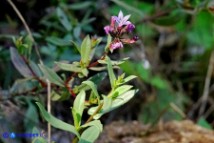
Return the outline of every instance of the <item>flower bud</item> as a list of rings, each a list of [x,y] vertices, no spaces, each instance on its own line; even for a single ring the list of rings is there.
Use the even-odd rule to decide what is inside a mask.
[[[135,28],[135,26],[131,23],[127,25],[126,28],[127,32],[132,32]]]

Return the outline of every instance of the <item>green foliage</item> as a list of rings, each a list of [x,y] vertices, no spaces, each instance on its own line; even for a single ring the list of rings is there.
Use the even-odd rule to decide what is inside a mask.
[[[97,128],[95,127],[97,126],[92,126],[88,128],[81,134],[81,135],[79,143],[91,143],[95,142],[95,141],[98,137],[100,133],[99,129]]]
[[[37,81],[33,81],[29,79],[19,79],[18,81],[17,79],[10,89],[10,92],[14,94],[20,94],[24,92],[28,92],[28,91],[32,90],[38,86],[38,82]]]
[[[31,40],[30,36],[25,36],[27,37],[22,38],[24,37],[21,37],[17,39],[16,40],[14,36],[13,39],[13,41],[18,50],[20,54],[27,56],[27,57],[31,55],[32,47],[33,46],[32,39]]]
[[[204,128],[211,129],[212,129],[212,127],[202,116],[197,122],[197,124]]]
[[[37,137],[33,139],[32,142],[33,143],[46,143],[47,141],[42,137]],[[41,133],[35,126],[32,131],[32,134],[41,134]]]
[[[55,62],[58,67],[62,70],[72,72],[80,78],[88,77],[89,72],[88,68],[95,65],[99,63],[106,65],[105,69],[107,69],[111,86],[111,91],[106,95],[98,93],[97,84],[104,78],[99,76],[104,73],[97,74],[94,76],[82,81],[81,85],[76,85],[74,89],[70,89],[71,87],[67,85],[73,82],[73,77],[65,82],[61,79],[54,70],[40,64],[39,66],[44,76],[43,78],[49,80],[53,84],[59,86],[60,91],[52,90],[52,100],[57,101],[67,99],[66,92],[61,92],[64,90],[72,90],[72,93],[77,95],[71,108],[71,110],[74,122],[74,126],[66,123],[56,118],[45,110],[43,106],[37,101],[37,104],[43,117],[47,121],[56,128],[68,131],[73,133],[78,137],[74,140],[79,140],[79,142],[86,142],[90,143],[94,142],[102,131],[102,124],[98,119],[104,114],[112,110],[121,106],[126,103],[136,94],[137,90],[133,89],[133,86],[124,84],[137,77],[131,75],[125,78],[125,74],[122,74],[116,78],[112,65],[117,66],[129,58],[126,58],[122,61],[112,61],[107,55],[103,55],[99,61],[90,64],[91,56],[93,56],[92,52],[92,48],[94,48],[101,42],[101,38],[92,39],[88,36],[85,37],[80,47],[73,42],[79,52],[80,52],[81,58],[79,62],[77,61],[70,64],[66,63],[59,62]],[[82,124],[82,119],[84,110],[88,108],[89,119],[87,120],[85,124]],[[91,89],[89,100],[87,100],[86,93]],[[111,38],[109,38],[105,47],[109,47]],[[105,48],[107,54],[109,49]]]
[[[182,11],[178,10],[177,11],[173,11],[173,12],[166,16],[155,19],[154,23],[158,25],[165,26],[169,26],[177,24],[179,21],[183,19],[183,15],[184,15]]]
[[[10,49],[11,59],[14,65],[19,72],[23,76],[27,78],[28,77],[33,77],[33,75],[29,68],[22,57],[20,56],[18,52],[15,48],[11,47]]]
[[[146,82],[159,89],[168,89],[169,87],[169,86],[166,80],[161,77],[158,75],[152,75],[150,69],[147,69],[145,68],[140,64],[128,62],[127,62],[123,64],[122,63],[121,67],[126,73],[130,74],[134,74],[138,77],[139,77],[145,82]]]
[[[54,62],[58,65],[56,66],[59,66],[59,68],[65,71],[75,72],[80,73],[82,71],[81,67],[77,67],[79,66],[79,63],[68,64],[66,63]]]
[[[112,90],[113,89],[114,89],[115,86],[114,83],[116,79],[115,75],[114,74],[112,65],[109,58],[107,56],[107,62],[106,60],[107,64],[107,67],[110,80]]]
[[[78,128],[79,128],[81,124],[81,120],[84,108],[85,101],[86,95],[84,90],[81,90],[83,91],[79,91],[81,92],[79,93],[74,101],[73,107],[72,110],[72,116],[73,114],[75,128],[78,130]]]
[[[93,2],[88,1],[84,1],[86,2],[83,2],[72,4],[68,6],[69,9],[78,10],[84,9],[89,7],[89,6],[93,5]]]
[[[67,16],[63,10],[62,10],[59,6],[56,10],[58,18],[60,21],[60,22],[64,27],[67,31],[71,31],[72,27],[71,28],[71,24],[68,19]]]
[[[90,36],[86,36],[86,37],[83,41],[81,45],[81,54],[80,52],[81,56],[81,63],[83,64],[83,68],[84,67],[88,66],[89,62],[89,58],[91,50],[91,41],[89,37]]]
[[[50,82],[62,87],[64,87],[64,83],[60,77],[55,73],[56,72],[51,69],[43,65],[39,65],[40,68],[44,75],[44,78],[49,80]]]
[[[42,115],[45,119],[46,120],[53,126],[56,128],[70,132],[78,136],[79,138],[79,134],[75,128],[75,127],[56,118],[52,115],[47,112],[44,108],[43,105],[38,102],[36,102],[36,103],[40,110]]]
[[[210,13],[206,11],[203,11],[198,13],[194,20],[194,24],[193,22],[191,30],[187,35],[187,36],[189,40],[190,44],[194,44],[199,46],[203,46],[203,48],[207,49],[212,48],[214,40],[213,38],[214,34],[214,28],[213,24],[214,22],[213,17]]]

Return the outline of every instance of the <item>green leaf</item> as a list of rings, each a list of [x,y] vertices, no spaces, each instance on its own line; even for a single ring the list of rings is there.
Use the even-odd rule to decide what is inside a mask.
[[[125,58],[119,61],[115,61],[111,60],[111,64],[114,66],[117,66],[122,64],[127,60],[130,58]],[[101,64],[107,64],[106,60],[99,60],[97,61]]]
[[[102,40],[102,38],[92,38],[91,41],[91,47],[93,48],[99,44]]]
[[[106,67],[90,67],[89,69],[93,71],[102,71],[106,70]]]
[[[123,83],[129,82],[131,80],[137,77],[138,76],[132,75],[129,76],[125,78]]]
[[[74,122],[74,125],[77,131],[78,131],[81,124],[81,117],[80,116],[74,108],[72,108],[72,114]]]
[[[42,105],[38,102],[36,102],[36,103],[39,108],[42,115],[45,119],[47,121],[54,127],[59,129],[67,131],[73,133],[79,137],[79,133],[76,131],[75,127],[58,119],[56,118],[52,115],[48,113]]]
[[[51,37],[47,37],[45,40],[48,42],[57,46],[71,46],[71,45],[70,41],[59,38],[58,37],[50,36]]]
[[[28,34],[25,38],[21,37],[20,37],[16,39],[14,38],[16,37],[13,37],[13,41],[20,54],[25,56],[26,57],[30,56],[32,50],[32,46],[33,44],[32,40]]]
[[[206,119],[202,117],[198,120],[197,124],[201,126],[202,127],[209,129],[212,129],[212,126],[205,120]]]
[[[88,72],[89,73],[87,68],[83,68],[82,67],[81,72],[86,78],[88,76]]]
[[[57,91],[52,90],[51,93],[51,100],[54,101],[62,101],[67,100],[70,96],[71,95],[67,93],[69,92],[64,88],[60,89],[62,90],[55,92]]]
[[[96,126],[99,130],[101,133],[103,129],[103,126],[101,122],[99,121],[101,120],[94,120],[81,126],[82,127],[84,128],[92,126]]]
[[[134,98],[132,97],[136,94],[137,90],[130,90],[130,91],[123,93],[125,94],[120,95],[114,100],[113,100],[111,108],[112,108],[112,110],[119,107],[120,106],[126,103],[132,98]]]
[[[117,98],[115,97],[119,96],[124,93],[130,90],[133,86],[129,85],[123,85],[119,87],[114,90],[108,97]]]
[[[81,28],[78,24],[73,30],[73,36],[77,39],[79,39],[81,32]]]
[[[55,62],[59,68],[66,71],[77,72],[78,73],[82,71],[81,67],[78,67],[78,65],[65,63],[57,62]]]
[[[81,52],[81,48],[78,44],[73,41],[71,41],[73,45],[78,51],[80,54]]]
[[[114,82],[116,79],[115,74],[114,74],[112,65],[109,57],[106,56],[107,66],[109,76],[111,85],[111,88],[114,89]]]
[[[67,31],[71,31],[72,27],[71,28],[71,23],[68,19],[68,18],[62,9],[58,7],[56,10],[58,18],[59,18],[59,20],[64,27]]]
[[[214,38],[214,24],[213,26],[214,20],[213,15],[206,11],[202,11],[196,15],[192,24],[190,31],[188,31],[187,36],[189,44],[196,46],[202,47],[206,49],[211,49],[213,48]]]
[[[80,138],[80,141],[77,143],[91,143],[95,142],[95,141],[99,136],[100,132],[98,128],[96,126],[92,126],[88,128],[82,133],[82,134]]]
[[[91,41],[89,36],[87,35],[83,41],[81,45],[81,61],[86,67],[89,63],[90,54],[91,50]]]
[[[102,73],[98,73],[95,75],[89,78],[88,80],[93,81],[91,82],[96,83],[96,85],[99,85],[102,80],[106,77],[107,73],[103,72]],[[90,89],[91,88],[87,85],[83,83],[81,85],[77,86],[74,87],[74,88],[75,93],[77,93],[82,90],[85,90],[86,91]]]
[[[76,97],[74,101],[73,108],[74,110],[75,108],[75,110],[80,116],[81,118],[82,116],[82,112],[83,114],[85,100],[86,96],[85,91],[81,90],[83,91],[80,91],[80,92]]]
[[[168,89],[169,85],[168,85],[167,81],[158,76],[153,76],[155,77],[152,77],[151,81],[150,81],[152,85],[160,89]]]
[[[51,36],[49,38],[48,36],[45,40],[50,43],[57,46],[71,46],[71,42],[70,44],[69,40],[62,39],[57,37]]]
[[[105,72],[100,72],[95,75],[89,78],[88,80],[92,81],[92,82],[97,84],[95,85],[99,85],[101,81],[103,81],[107,75],[107,73]]]
[[[15,67],[19,72],[22,76],[27,77],[34,77],[32,73],[27,65],[16,49],[12,47],[10,47],[10,53],[12,62]]]
[[[105,48],[106,53],[109,49],[109,47],[112,41],[112,38],[110,34],[108,34],[107,41],[107,43],[105,47]]]
[[[46,78],[52,83],[53,83],[59,86],[64,87],[64,83],[62,79],[51,69],[45,66],[40,64],[39,66],[43,73],[45,77]]]
[[[151,70],[149,69],[144,68],[141,64],[135,64],[137,65],[132,65],[134,66],[138,69],[134,70],[138,73],[136,74],[139,74],[139,77],[144,81],[150,83],[151,77],[152,77],[151,72]]]
[[[81,83],[88,85],[92,90],[92,91],[99,101],[99,94],[98,94],[96,85],[91,81],[88,80]]]
[[[16,80],[12,87],[10,89],[10,93],[14,94],[19,93],[17,94],[22,93],[28,92],[32,90],[38,86],[38,82],[33,80],[28,79],[24,78],[26,79],[20,79]]]
[[[137,75],[137,70],[136,69],[137,65],[136,67],[137,64],[129,61],[127,61],[122,64],[120,66],[124,72],[131,75],[132,74]]]
[[[92,118],[97,119],[99,119],[102,115],[111,111],[112,110],[114,109],[112,108],[111,107],[112,103],[112,99],[105,96],[103,96],[103,101],[104,103],[102,108],[99,113],[98,113]],[[88,110],[88,114],[90,115],[95,114],[93,113],[97,110],[98,106],[96,107],[92,107]]]
[[[34,72],[38,77],[41,77],[42,75],[42,73],[38,66],[39,65],[34,62],[30,60],[29,63],[30,66]]]

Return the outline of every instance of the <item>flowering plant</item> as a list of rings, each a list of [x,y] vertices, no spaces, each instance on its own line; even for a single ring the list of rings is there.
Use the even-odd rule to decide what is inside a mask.
[[[130,44],[135,43],[138,39],[137,35],[130,39],[124,38],[123,37],[124,34],[129,34],[134,30],[135,26],[129,21],[127,20],[131,17],[129,16],[131,15],[123,16],[123,14],[121,10],[118,15],[119,16],[112,16],[111,19],[111,24],[104,27],[106,34],[110,34],[114,39],[111,43],[109,47],[111,52],[115,49],[122,48],[123,46],[123,44]]]
[[[56,62],[56,65],[62,70],[71,72],[72,76],[65,80],[58,76],[54,70],[47,67],[43,65],[38,65],[43,73],[43,79],[47,79],[58,88],[52,88],[52,100],[57,101],[68,99],[71,94],[75,98],[73,105],[71,109],[74,122],[74,125],[71,125],[60,120],[55,117],[46,111],[44,107],[41,103],[37,102],[37,104],[43,116],[51,125],[55,127],[72,133],[76,135],[76,137],[73,141],[73,143],[79,142],[80,143],[86,142],[90,143],[95,141],[101,132],[103,127],[99,119],[102,115],[115,109],[129,101],[133,97],[137,91],[132,85],[128,85],[127,82],[135,78],[135,76],[131,75],[126,78],[124,73],[116,77],[113,69],[117,67],[127,59],[120,61],[112,61],[108,55],[108,51],[113,52],[115,49],[122,48],[124,44],[129,44],[133,43],[137,40],[136,36],[130,39],[124,38],[123,39],[123,35],[127,34],[128,35],[134,30],[135,26],[128,20],[131,15],[123,16],[122,12],[120,11],[118,16],[112,16],[110,25],[104,27],[106,34],[108,34],[107,42],[104,55],[96,62],[90,62],[93,56],[93,52],[96,46],[101,42],[101,38],[91,38],[87,35],[80,46],[74,42],[73,43],[79,52],[81,57],[81,61],[70,63],[72,64],[61,62]],[[88,77],[90,71],[97,71],[99,72],[107,69],[109,79],[110,81],[111,89],[108,94],[99,93],[97,89],[97,81],[93,79],[103,73],[99,73],[92,77]],[[82,120],[83,113],[84,109],[88,111],[89,117],[87,121]],[[82,80],[81,84],[76,85],[74,81],[78,78]],[[88,95],[85,93],[91,93]]]

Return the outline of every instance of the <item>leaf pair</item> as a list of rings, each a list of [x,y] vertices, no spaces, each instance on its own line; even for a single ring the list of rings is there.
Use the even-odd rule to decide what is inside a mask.
[[[102,131],[103,130],[103,126],[99,120],[95,120],[81,126],[79,125],[81,124],[80,122],[82,114],[84,109],[85,94],[84,90],[77,95],[77,96],[74,102],[74,106],[72,109],[72,113],[74,113],[76,114],[73,114],[75,123],[75,127],[56,118],[52,115],[48,113],[42,105],[38,102],[36,102],[36,103],[40,110],[42,115],[45,119],[47,121],[54,127],[56,128],[70,132],[76,135],[79,139],[79,143],[86,143],[84,142],[92,143],[97,139],[99,135]],[[78,133],[80,127],[83,129],[84,128],[86,128],[82,134],[80,136],[79,131]],[[79,128],[76,128],[77,127]]]

